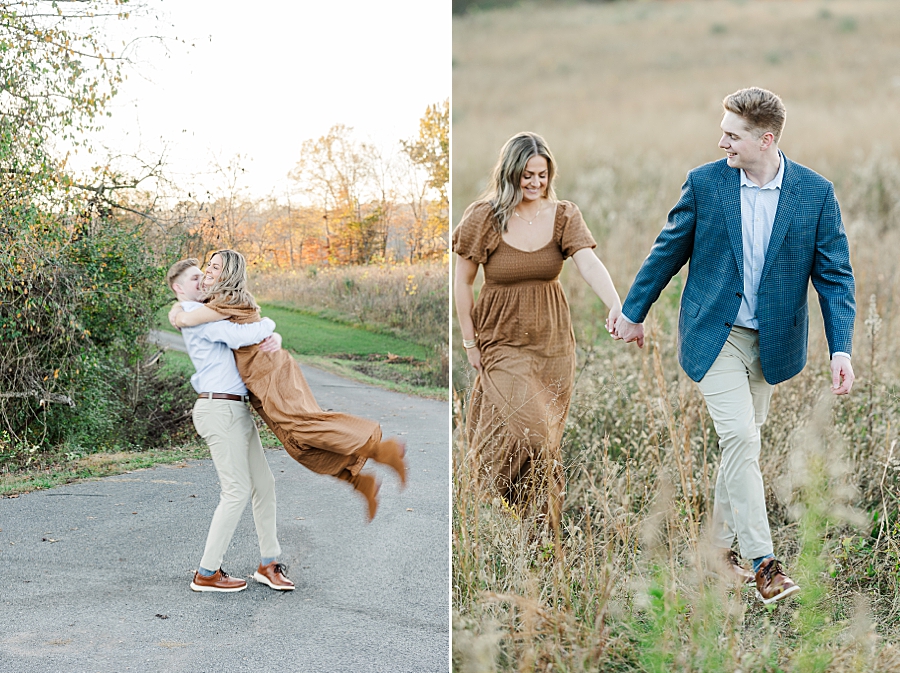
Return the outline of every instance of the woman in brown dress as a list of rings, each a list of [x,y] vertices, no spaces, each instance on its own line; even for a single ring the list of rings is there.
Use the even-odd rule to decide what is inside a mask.
[[[234,351],[236,366],[248,390],[252,405],[294,459],[312,471],[332,476],[349,483],[367,499],[369,521],[376,515],[379,485],[373,475],[359,472],[368,458],[389,466],[397,473],[404,487],[406,482],[405,442],[397,437],[383,440],[381,428],[377,422],[348,414],[322,410],[316,401],[297,363],[287,351],[263,352],[255,344]],[[180,304],[175,304],[168,317],[178,329],[226,319],[242,324],[261,320],[259,308],[247,287],[246,260],[235,250],[221,250],[212,254],[207,265],[204,283],[207,293],[206,305],[189,312],[182,310]]]
[[[568,303],[558,278],[566,258],[572,257],[583,279],[610,309],[607,330],[621,311],[621,303],[609,274],[592,249],[596,245],[575,203],[556,200],[553,184],[557,166],[543,138],[528,132],[514,136],[504,145],[484,197],[467,208],[451,240],[457,257],[454,290],[458,317],[468,361],[477,372],[468,405],[466,421],[467,455],[485,495],[500,495],[508,504],[541,512],[553,528],[558,525],[563,503],[564,477],[560,446],[574,382],[575,344]],[[480,264],[484,270],[484,282],[476,304],[472,287]]]

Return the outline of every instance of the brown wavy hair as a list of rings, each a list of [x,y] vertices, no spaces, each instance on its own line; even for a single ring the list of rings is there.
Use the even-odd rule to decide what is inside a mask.
[[[521,132],[509,139],[502,148],[496,164],[492,171],[488,186],[482,197],[489,202],[493,209],[495,217],[494,227],[501,233],[506,231],[508,222],[517,206],[522,200],[521,179],[528,161],[535,156],[542,156],[546,159],[548,167],[548,181],[544,196],[555,201],[554,181],[556,177],[556,162],[545,140],[538,134],[531,132]]]
[[[218,279],[212,287],[208,289],[206,303],[212,308],[247,308],[255,310],[259,308],[253,296],[248,289],[247,263],[243,255],[235,250],[223,249],[211,253],[207,260],[211,260],[217,254],[223,259],[222,271]]]

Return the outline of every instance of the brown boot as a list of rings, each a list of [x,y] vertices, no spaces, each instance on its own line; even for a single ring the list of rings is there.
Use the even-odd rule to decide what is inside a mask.
[[[365,473],[361,473],[348,479],[357,491],[366,498],[368,509],[368,521],[371,522],[374,518],[376,514],[378,506],[378,495],[380,488],[380,484],[373,475]]]
[[[756,573],[755,577],[758,597],[763,603],[770,604],[798,591],[800,587],[784,573],[780,562],[774,558],[770,558],[763,561]]]
[[[720,552],[718,572],[725,581],[739,588],[746,584],[754,583],[755,575],[744,567],[741,563],[736,553],[730,549],[722,549]]]
[[[406,482],[407,464],[405,459],[406,447],[406,441],[397,437],[392,437],[377,444],[373,450],[370,457],[377,462],[388,466],[394,470],[399,476],[401,484],[401,489],[406,487]]]

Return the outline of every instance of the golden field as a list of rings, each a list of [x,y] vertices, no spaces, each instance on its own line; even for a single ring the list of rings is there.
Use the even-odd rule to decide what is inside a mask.
[[[579,344],[578,378],[564,446],[568,483],[567,506],[559,539],[534,534],[533,523],[474,498],[459,432],[454,447],[453,577],[454,667],[459,670],[900,671],[900,448],[896,447],[900,422],[897,251],[900,247],[900,133],[896,128],[900,99],[900,4],[890,1],[626,2],[595,4],[526,4],[510,9],[477,12],[454,19],[452,138],[453,223],[478,195],[504,141],[519,130],[537,131],[547,139],[560,166],[557,195],[579,204],[622,297],[662,225],[688,169],[723,156],[717,147],[722,97],[739,88],[756,84],[780,94],[789,114],[781,146],[786,155],[833,180],[849,238],[857,284],[858,315],[853,362],[858,380],[849,398],[832,399],[822,324],[811,296],[810,362],[802,375],[777,387],[763,435],[762,463],[776,552],[803,587],[799,599],[770,609],[706,580],[704,531],[718,460],[716,438],[701,398],[675,361],[675,323],[681,279],[675,278],[651,313],[649,345],[643,350],[614,343],[601,331],[605,310],[570,267],[563,274]],[[457,424],[463,423],[468,373],[460,346],[452,352]]]

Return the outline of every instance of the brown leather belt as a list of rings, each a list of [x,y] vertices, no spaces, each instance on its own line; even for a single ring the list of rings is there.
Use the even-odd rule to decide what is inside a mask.
[[[199,394],[199,399],[212,399],[227,400],[243,402],[249,401],[249,396],[244,396],[232,394],[220,393],[213,393],[205,392]]]

